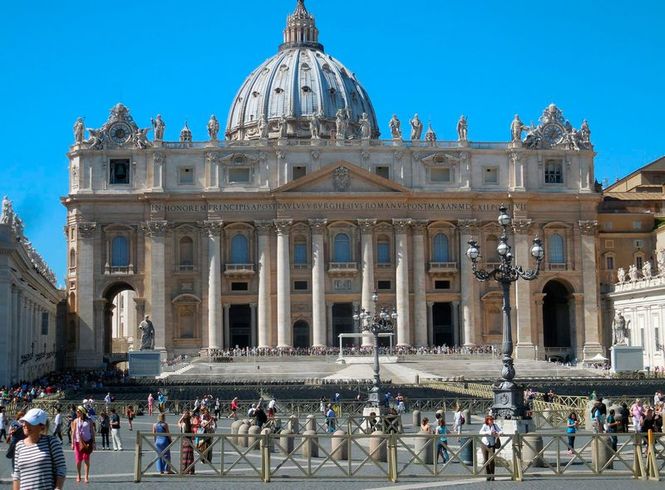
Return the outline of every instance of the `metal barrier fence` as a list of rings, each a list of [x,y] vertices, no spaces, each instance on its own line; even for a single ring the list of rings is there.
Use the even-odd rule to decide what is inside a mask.
[[[497,477],[517,481],[537,478],[606,476],[658,480],[665,467],[665,435],[576,433],[577,447],[569,451],[568,434],[556,432],[504,435],[500,437],[500,448],[495,450],[482,444],[482,436],[475,434],[448,434],[444,451],[439,452],[439,436],[421,433],[411,434],[387,434],[379,431],[372,434],[322,433],[307,431],[302,434],[287,432],[275,435],[266,429],[260,432],[236,434],[163,434],[168,440],[157,446],[154,433],[137,432],[134,481],[140,482],[147,477],[170,477],[238,479],[250,479],[268,482],[274,479],[322,479],[387,480],[394,482],[405,479]],[[162,473],[155,472],[158,464]]]

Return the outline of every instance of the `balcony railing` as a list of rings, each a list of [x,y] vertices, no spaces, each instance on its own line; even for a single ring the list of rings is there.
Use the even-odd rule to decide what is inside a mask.
[[[328,270],[329,274],[333,275],[342,276],[352,276],[358,273],[358,267],[356,262],[330,262]]]
[[[108,263],[105,267],[105,275],[129,275],[134,274],[134,267],[131,263],[127,266],[109,266]]]
[[[449,274],[456,273],[458,268],[457,262],[429,262],[429,273],[434,274]]]
[[[393,268],[393,264],[390,262],[383,262],[381,263],[376,263],[375,266],[376,268],[381,269],[389,269]]]
[[[254,264],[225,264],[225,275],[228,276],[240,277],[243,276],[251,276],[255,273],[255,269]]]
[[[194,265],[190,265],[180,264],[178,267],[178,271],[181,272],[191,272],[195,270],[195,269]]]
[[[548,263],[547,266],[547,270],[554,271],[564,271],[568,269],[567,264],[565,263]]]
[[[306,263],[294,263],[293,262],[292,267],[294,270],[307,270],[310,268],[310,264]]]

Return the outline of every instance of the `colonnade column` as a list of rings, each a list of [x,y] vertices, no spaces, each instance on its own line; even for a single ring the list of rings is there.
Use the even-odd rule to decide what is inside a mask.
[[[273,226],[272,222],[266,221],[258,221],[254,223],[258,233],[258,341],[258,348],[267,348],[271,346],[270,338],[271,336],[271,300],[270,296],[271,276],[271,262],[270,243]]]
[[[395,229],[396,249],[396,304],[398,317],[397,320],[397,346],[410,346],[411,340],[411,333],[409,313],[409,289],[408,274],[409,268],[408,245],[408,230],[412,221],[409,219],[393,219],[393,224]]]
[[[204,227],[207,233],[208,239],[208,351],[218,350],[222,348],[223,344],[221,304],[221,232],[223,225],[223,221],[208,221],[204,222]]]
[[[477,228],[477,223],[475,219],[469,219],[467,220],[458,220],[458,225],[460,233],[460,258],[461,308],[465,346],[474,346],[476,343],[476,330],[477,326],[476,319],[477,317],[476,312],[477,306],[480,302],[478,295],[477,282],[473,274],[471,261],[466,258],[465,253],[468,247],[468,241],[473,239],[473,235]]]
[[[532,338],[532,318],[531,281],[527,281],[521,279],[516,282],[515,294],[517,343],[516,341],[515,353],[517,359],[526,359],[531,360],[535,359],[535,350]],[[531,260],[529,238],[528,232],[532,222],[530,219],[517,219],[513,221],[513,225],[515,248],[515,263],[525,268],[528,267]]]
[[[597,277],[596,250],[596,234],[598,223],[596,220],[579,220],[579,226],[581,237],[581,251],[583,280],[584,304],[584,346],[583,351],[584,359],[588,359],[598,354],[604,355],[604,350],[600,343],[600,336],[598,308],[599,299]]]
[[[367,311],[374,311],[374,305],[372,297],[375,290],[374,277],[374,259],[373,234],[376,223],[376,219],[359,219],[358,223],[361,230],[361,257],[362,277],[361,300],[361,307]],[[368,332],[364,332],[362,338],[362,346],[366,347],[374,345],[374,337]]]
[[[325,291],[325,268],[324,245],[324,233],[327,222],[325,219],[310,219],[309,224],[311,229],[312,283],[312,347],[326,347],[326,314]]]
[[[429,327],[427,314],[426,293],[425,247],[424,238],[426,233],[428,220],[419,220],[414,222],[413,246],[414,254],[413,262],[414,302],[415,346],[419,347],[428,345],[428,331]]]
[[[93,304],[94,298],[94,243],[97,233],[97,224],[92,222],[78,222],[76,235],[78,239],[77,247],[78,257],[76,262],[77,266],[76,275],[77,282],[76,311],[78,318],[77,350],[76,359],[77,367],[97,367],[101,358],[101,353],[96,357],[95,352],[95,321]],[[25,335],[24,331],[21,335]]]
[[[149,299],[150,303],[150,317],[154,326],[155,331],[154,346],[155,350],[165,350],[166,342],[165,327],[166,329],[165,300],[166,295],[165,282],[165,236],[168,223],[163,220],[147,221],[143,227],[146,236],[150,236],[150,249],[148,256],[150,263],[150,273],[149,277],[150,291]]]
[[[292,347],[291,314],[291,305],[290,264],[290,258],[289,235],[292,223],[292,220],[275,220],[274,224],[277,232],[277,310],[278,348],[287,348]]]

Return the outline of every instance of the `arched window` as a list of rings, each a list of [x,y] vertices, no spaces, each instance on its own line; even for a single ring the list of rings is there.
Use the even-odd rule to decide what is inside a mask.
[[[556,264],[561,264],[565,263],[564,245],[564,241],[562,236],[558,233],[554,233],[549,237],[548,244],[548,249],[549,263]]]
[[[344,233],[338,233],[334,239],[334,262],[351,262],[351,257],[350,238],[348,234]]]
[[[128,239],[123,236],[117,236],[112,239],[111,247],[112,251],[111,256],[111,267],[127,267],[129,264],[129,252]]]
[[[434,237],[433,241],[433,245],[432,262],[449,262],[449,243],[448,238],[444,233],[439,233]]]
[[[380,237],[377,242],[377,264],[391,264],[390,249],[390,243],[388,239],[384,237]]]
[[[301,238],[297,238],[294,243],[294,264],[299,265],[307,265],[308,261],[307,247],[307,243],[305,239]]]
[[[231,243],[231,264],[249,264],[249,256],[248,241],[246,237],[241,234],[237,234],[232,238]]]
[[[69,261],[69,267],[71,268],[75,268],[76,266],[76,253],[74,249],[72,249],[70,250]]]
[[[194,244],[192,238],[188,237],[184,237],[180,239],[179,246],[179,263],[181,267],[192,268],[194,264],[193,262],[194,258]]]

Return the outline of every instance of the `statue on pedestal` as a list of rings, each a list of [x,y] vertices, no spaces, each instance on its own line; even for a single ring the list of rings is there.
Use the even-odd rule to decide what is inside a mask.
[[[336,139],[340,140],[344,140],[346,137],[348,122],[348,114],[346,109],[339,109],[336,113]]]
[[[287,120],[285,116],[282,116],[279,120],[279,124],[278,128],[279,130],[279,137],[280,139],[287,138],[288,132],[288,124]]]
[[[141,339],[140,350],[154,350],[154,344],[155,330],[153,324],[149,319],[149,315],[145,315],[144,320],[140,324],[138,328],[141,333]]]
[[[622,313],[618,312],[614,320],[612,329],[613,331],[613,345],[628,345],[628,324],[624,317],[623,317]]]
[[[525,127],[520,119],[518,114],[515,115],[510,127],[511,133],[511,141],[516,143],[517,142],[521,142],[521,134]]]
[[[369,140],[371,137],[371,126],[367,114],[363,113],[359,121],[361,138],[363,140]]]
[[[320,114],[316,111],[311,117],[309,122],[311,138],[314,139],[320,139],[321,123],[321,118]]]
[[[626,272],[624,268],[623,267],[619,267],[617,271],[617,275],[618,283],[620,284],[624,284],[626,280]]]
[[[457,126],[458,142],[466,142],[468,135],[468,123],[466,117],[462,114],[458,121]]]
[[[643,265],[642,270],[643,278],[646,279],[650,279],[652,276],[652,265],[650,260],[646,260]]]
[[[394,113],[393,115],[389,122],[389,126],[392,138],[396,140],[401,140],[402,136],[400,126],[401,128],[401,123],[400,121]]]
[[[423,125],[419,118],[417,112],[410,121],[411,129],[411,141],[420,140],[422,132]]]
[[[219,123],[215,115],[211,115],[207,125],[208,132],[210,141],[217,141],[218,137],[218,134],[220,127]]]
[[[265,115],[262,115],[259,120],[258,123],[258,128],[259,138],[264,139],[268,138],[268,123],[266,119]]]
[[[151,120],[154,132],[154,141],[162,141],[164,136],[165,124],[160,114],[158,114],[155,118]]]
[[[632,264],[629,267],[628,274],[631,282],[635,282],[638,281],[639,277],[638,269],[637,269],[636,265]]]
[[[588,123],[586,119],[584,119],[580,128],[580,138],[583,143],[590,144],[590,138],[591,132]]]
[[[84,139],[84,132],[85,130],[83,118],[79,117],[74,124],[73,129],[75,140],[75,144],[79,144],[83,143]]]

